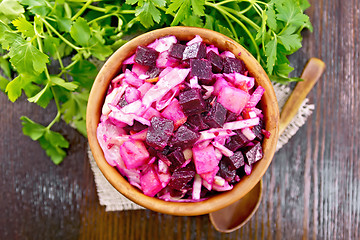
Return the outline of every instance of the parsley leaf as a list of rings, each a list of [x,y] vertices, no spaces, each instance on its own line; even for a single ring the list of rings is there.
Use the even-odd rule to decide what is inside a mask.
[[[21,14],[25,12],[24,7],[21,5],[20,5],[18,1],[14,0],[2,0],[0,4],[0,20],[1,20],[5,23],[6,23],[14,19],[20,15]]]
[[[91,32],[90,28],[87,23],[87,21],[82,18],[79,17],[73,24],[71,27],[70,34],[73,39],[79,44],[82,46],[87,46],[91,36]]]
[[[270,74],[272,74],[274,65],[275,65],[277,51],[277,40],[278,39],[274,38],[266,44],[265,49],[266,54],[267,58],[267,64],[266,66]]]
[[[26,117],[22,116],[21,118],[23,127],[22,129],[24,134],[28,136],[33,140],[39,141],[40,145],[55,164],[60,164],[66,156],[66,152],[63,150],[69,147],[69,143],[60,133],[53,131],[42,125],[37,123]]]
[[[35,34],[34,30],[34,26],[27,21],[24,17],[20,17],[12,21],[12,23],[17,29],[19,31],[25,35],[27,37],[33,37]]]

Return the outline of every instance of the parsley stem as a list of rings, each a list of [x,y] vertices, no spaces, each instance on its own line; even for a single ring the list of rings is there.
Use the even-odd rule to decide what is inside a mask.
[[[77,46],[76,46],[69,41],[58,32],[52,25],[43,18],[40,18],[44,23],[46,25],[62,40],[68,45],[77,51],[83,50],[81,49],[83,48],[81,48]]]
[[[251,20],[242,14],[231,8],[226,7],[222,7],[224,10],[240,18],[250,25],[251,26],[257,31],[261,30],[260,29],[260,27]]]
[[[58,110],[56,115],[54,119],[49,124],[46,128],[50,130],[50,129],[54,124],[60,120],[61,114],[59,101],[57,97],[56,93],[53,88],[54,87],[50,87],[51,90],[54,98],[57,109]]]
[[[221,12],[220,12],[227,22],[231,30],[234,37],[237,41],[239,41],[238,37],[233,25],[227,16]]]
[[[76,60],[72,62],[68,65],[65,67],[64,66],[64,70],[67,70],[75,65],[79,60],[80,59],[76,59]]]
[[[104,12],[104,14],[107,10],[104,8],[98,7],[93,5],[89,5],[88,7],[89,9],[101,12]]]
[[[80,16],[82,15],[80,14],[84,14],[83,13],[88,7],[92,2],[94,0],[88,0],[82,7],[71,19],[73,21]]]
[[[238,19],[233,15],[231,14],[222,7],[220,7],[212,3],[206,2],[205,4],[212,7],[216,9],[220,12],[226,15],[231,19],[240,25],[247,34],[249,36],[250,40],[254,46],[254,47],[256,51],[257,56],[256,57],[259,62],[260,60],[260,51],[258,45],[257,45],[255,40],[248,28]],[[257,28],[260,28],[258,25]]]
[[[116,16],[116,15],[115,11],[114,13],[112,13],[100,16],[100,17],[93,19],[92,20],[88,22],[88,24],[92,24],[93,22],[97,22],[98,21],[112,16]]]

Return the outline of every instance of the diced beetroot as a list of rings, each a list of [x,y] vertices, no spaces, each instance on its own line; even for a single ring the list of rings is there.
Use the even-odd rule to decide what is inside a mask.
[[[237,151],[232,156],[224,158],[224,161],[229,165],[229,169],[231,170],[235,170],[239,168],[245,164],[243,153],[241,151]]]
[[[156,67],[151,67],[146,71],[145,76],[146,74],[149,78],[150,79],[154,78],[158,76],[162,70],[162,69],[159,68],[155,66]]]
[[[262,141],[264,136],[263,132],[262,131],[262,127],[259,125],[254,126],[252,129],[251,129],[254,134],[255,135],[257,140],[260,141]]]
[[[133,125],[132,127],[132,131],[137,132],[143,131],[144,129],[148,128],[148,126],[141,123],[135,120]],[[144,138],[143,140],[145,140]]]
[[[190,78],[192,78],[196,76],[202,84],[210,84],[212,81],[212,70],[211,64],[208,60],[204,59],[190,59],[190,67],[191,69],[190,74]]]
[[[180,190],[184,188],[194,177],[196,173],[194,169],[189,165],[183,168],[179,168],[174,171],[172,175],[169,183],[168,186],[169,187],[173,189]]]
[[[201,113],[206,110],[206,105],[203,99],[199,89],[191,89],[184,91],[179,94],[179,102],[181,106],[184,113],[188,116]]]
[[[170,104],[162,111],[161,115],[164,117],[173,121],[175,129],[182,125],[186,122],[187,118],[182,110],[181,106],[180,106],[179,102],[175,97]]]
[[[184,49],[182,60],[185,60],[195,58],[201,59],[206,57],[206,47],[205,43],[199,42],[186,46],[185,51]]]
[[[230,73],[237,72],[243,74],[245,73],[246,69],[245,65],[243,61],[236,58],[228,57],[224,57],[223,60],[223,67],[224,65],[223,72],[226,73]]]
[[[144,82],[144,80],[138,78],[135,73],[131,72],[130,70],[126,69],[125,74],[124,81],[129,84],[135,87],[140,87]]]
[[[153,117],[151,120],[151,124],[147,133],[146,142],[148,145],[158,150],[160,150],[164,149],[173,133],[174,127],[173,121],[168,119],[164,118]]]
[[[193,153],[193,157],[197,173],[200,174],[211,172],[215,170],[218,166],[219,160],[216,158],[214,148],[212,145],[208,145],[206,148],[200,149],[196,147],[192,148]]]
[[[131,71],[132,72],[136,74],[138,76],[139,76],[146,73],[148,71],[149,67],[150,66],[146,66],[135,63],[132,68]]]
[[[142,174],[140,178],[141,186],[142,189],[145,195],[152,197],[154,197],[163,187],[160,181],[156,172],[152,166],[149,166]]]
[[[210,128],[205,122],[203,118],[200,114],[194,114],[196,115],[192,115],[187,118],[187,122],[192,129],[197,132],[200,131],[205,130]]]
[[[185,148],[193,146],[193,144],[197,141],[200,136],[200,134],[191,130],[184,125],[183,125],[179,127],[179,128],[176,132],[173,138],[172,138],[170,142],[170,146]]]
[[[217,167],[213,169],[213,171],[205,173],[200,174],[201,178],[205,180],[207,183],[211,185],[212,183],[213,185],[214,178],[219,170],[219,166],[215,166]]]
[[[185,45],[179,44],[173,44],[169,50],[169,54],[170,56],[178,59],[182,59],[183,57],[183,53],[186,47]]]
[[[243,151],[243,152],[245,156],[246,163],[249,165],[251,165],[256,162],[263,158],[263,150],[260,142],[256,141],[254,142],[254,146],[248,148],[244,150]]]
[[[238,116],[237,114],[230,111],[228,111],[227,114],[226,121],[224,122],[231,122],[237,120],[237,116]]]
[[[145,146],[142,141],[129,140],[129,141],[124,142],[120,147],[120,154],[123,161],[127,169],[130,169],[139,167],[145,164],[146,164],[149,159],[149,154]]]
[[[231,169],[229,164],[225,160],[221,160],[219,163],[219,173],[221,177],[225,179],[225,180],[229,182],[233,180],[234,179],[236,175],[236,171],[235,169]]]
[[[141,95],[140,91],[137,89],[133,87],[130,87],[130,86],[126,88],[125,93],[125,99],[127,103],[131,103],[139,99],[140,99]]]
[[[135,55],[135,60],[134,58],[135,63],[137,63],[146,66],[154,66],[156,65],[156,61],[158,57],[159,53],[155,50],[151,48],[140,46],[138,46]]]
[[[235,151],[245,146],[249,143],[249,141],[245,135],[240,131],[237,131],[237,135],[231,136],[229,142],[225,144],[225,148],[226,147],[232,151],[234,152]]]
[[[167,157],[170,161],[171,163],[170,167],[173,171],[174,170],[180,167],[186,160],[183,154],[183,153],[180,148],[178,148],[174,150],[174,151],[167,155]]]
[[[222,104],[225,108],[237,114],[240,114],[243,109],[248,101],[250,97],[249,94],[239,89],[229,86],[225,86],[227,87],[223,87],[219,94],[218,98],[218,102]]]
[[[207,60],[209,60],[212,66],[212,70],[216,73],[218,73],[222,71],[223,67],[223,59],[217,54],[213,51],[211,49],[211,51],[207,53]]]
[[[151,107],[149,107],[143,115],[142,117],[150,121],[153,117],[159,117],[160,119],[161,115],[160,112],[159,112],[155,109]]]
[[[220,103],[216,102],[215,102],[212,107],[207,116],[205,116],[204,120],[208,126],[215,128],[221,127],[224,125],[226,118],[227,111]]]

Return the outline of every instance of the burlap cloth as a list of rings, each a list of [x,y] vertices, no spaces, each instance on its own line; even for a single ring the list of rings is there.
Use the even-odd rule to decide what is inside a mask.
[[[93,171],[98,195],[100,204],[105,206],[106,211],[116,211],[129,210],[142,209],[144,208],[136,204],[129,200],[117,191],[105,178],[96,164],[90,150],[89,149],[88,154],[92,171]],[[295,135],[295,134],[302,125],[304,125],[307,119],[311,114],[314,108],[314,105],[308,103],[308,99],[305,99],[300,108],[297,114],[292,121],[279,138],[277,146],[278,151],[282,146],[288,142],[291,137]],[[274,88],[277,98],[280,110],[281,110],[291,92],[290,88],[284,85],[274,84]]]

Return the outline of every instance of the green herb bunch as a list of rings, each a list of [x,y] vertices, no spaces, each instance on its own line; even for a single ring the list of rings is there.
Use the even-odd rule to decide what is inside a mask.
[[[10,101],[14,102],[24,93],[30,101],[44,108],[53,100],[57,108],[57,113],[54,119],[46,126],[37,123],[25,116],[21,117],[24,134],[37,141],[56,165],[64,159],[69,143],[60,133],[51,130],[52,126],[61,119],[75,128],[86,137],[85,120],[87,99],[94,79],[98,70],[95,63],[104,61],[131,36],[154,29],[169,26],[181,25],[208,28],[222,33],[234,39],[248,49],[259,61],[273,81],[284,83],[300,79],[287,77],[293,69],[286,57],[301,48],[301,31],[305,28],[312,30],[312,26],[307,15],[303,11],[310,6],[307,0],[273,0],[269,1],[251,0],[226,0],[222,1],[194,0],[130,0],[122,1],[100,0],[0,0],[0,71],[0,89],[7,94]]]

